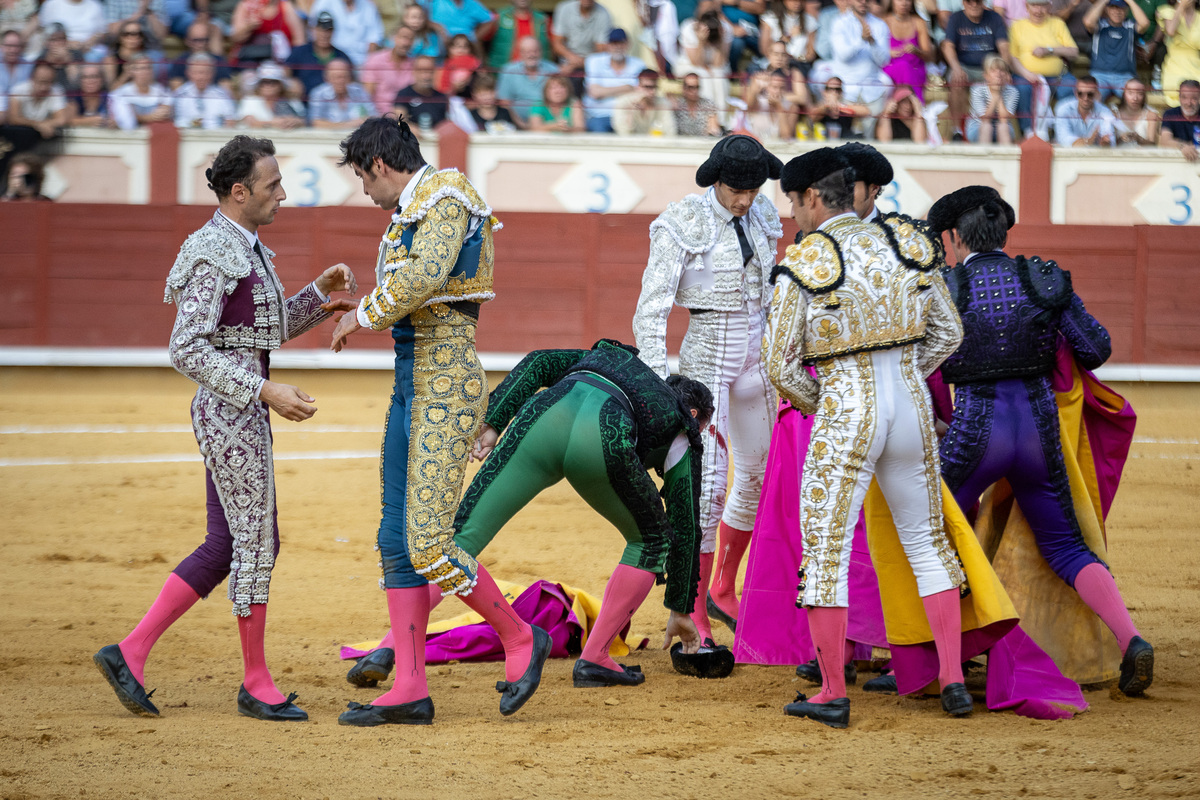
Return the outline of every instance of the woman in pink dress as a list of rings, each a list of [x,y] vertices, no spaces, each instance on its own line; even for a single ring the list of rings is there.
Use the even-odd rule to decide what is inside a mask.
[[[885,19],[890,31],[890,44],[892,59],[883,69],[896,86],[907,85],[912,86],[918,99],[924,101],[924,87],[926,80],[926,62],[932,60],[934,52],[926,22],[914,13],[913,0],[893,0],[892,11]]]

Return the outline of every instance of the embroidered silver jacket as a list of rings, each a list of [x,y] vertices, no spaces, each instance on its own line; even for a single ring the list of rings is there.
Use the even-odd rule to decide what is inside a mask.
[[[771,299],[768,277],[775,261],[777,243],[782,234],[779,216],[772,202],[759,194],[743,220],[744,229],[756,256],[745,269],[737,235],[732,226],[717,217],[706,194],[692,194],[670,205],[650,226],[651,249],[632,326],[640,357],[661,376],[668,376],[666,345],[667,318],[674,304],[696,310],[739,311],[749,298],[754,298],[764,316]]]
[[[218,211],[208,223],[186,239],[167,278],[164,302],[174,302],[179,307],[169,346],[171,363],[180,373],[241,409],[254,399],[264,378],[222,352],[237,349],[276,350],[282,343],[311,329],[330,315],[320,308],[321,298],[313,283],[285,301],[284,289],[272,266],[273,251],[263,245],[264,265],[241,232]],[[237,320],[226,314],[226,304],[242,280],[254,273],[256,277],[251,288],[253,306]]]

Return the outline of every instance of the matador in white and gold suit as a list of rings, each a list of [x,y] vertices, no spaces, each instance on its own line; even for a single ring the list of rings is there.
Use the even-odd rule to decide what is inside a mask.
[[[710,614],[733,629],[738,613],[735,581],[741,558],[748,546],[758,506],[777,401],[761,360],[761,344],[770,297],[769,274],[775,263],[777,243],[783,232],[774,204],[759,192],[768,179],[777,179],[783,163],[751,137],[736,135],[719,141],[697,173],[696,183],[708,190],[672,203],[650,226],[651,250],[632,327],[641,358],[663,378],[669,375],[666,344],[668,316],[675,304],[689,310],[689,326],[680,350],[679,374],[705,384],[713,394],[715,407],[711,422],[703,431],[700,574],[696,606],[691,616],[703,640],[711,638]],[[730,448],[734,463],[734,483],[727,495]],[[718,526],[720,530],[720,559],[716,559]]]
[[[786,713],[845,728],[850,714],[841,662],[848,608],[848,572],[853,530],[872,478],[876,479],[887,501],[932,627],[940,661],[944,709],[955,715],[971,712],[971,699],[961,681],[959,590],[965,575],[944,532],[937,440],[930,397],[924,381],[961,342],[962,326],[940,274],[934,243],[912,224],[897,227],[890,238],[881,226],[861,221],[852,209],[854,172],[842,155],[823,147],[790,161],[780,180],[804,238],[790,248],[776,270],[766,356],[770,377],[782,395],[803,412],[816,415],[801,485],[800,521],[805,543],[799,584],[824,680],[818,696],[790,704]],[[816,379],[804,368],[814,366]]]

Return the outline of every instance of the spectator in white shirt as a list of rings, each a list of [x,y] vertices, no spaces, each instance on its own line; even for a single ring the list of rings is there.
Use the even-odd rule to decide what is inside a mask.
[[[309,17],[314,20],[323,12],[327,12],[333,17],[334,27],[333,46],[345,52],[356,67],[362,66],[369,54],[380,48],[385,36],[382,20],[377,6],[370,0],[315,0],[309,11]]]
[[[239,127],[262,128],[273,128],[289,130],[305,126],[305,111],[302,103],[288,97],[287,76],[283,68],[274,62],[265,61],[256,70],[253,93],[244,96],[238,106],[236,116]]]
[[[197,53],[189,56],[186,71],[187,82],[174,95],[174,119],[177,127],[197,127],[207,129],[219,129],[227,126],[236,116],[236,106],[229,92],[213,84],[217,60],[209,54]]]
[[[867,12],[868,0],[851,0],[850,9],[835,18],[831,32],[832,60],[823,64],[832,74],[842,79],[845,101],[851,103],[864,103],[876,117],[882,111],[892,87],[892,82],[881,69],[891,60],[890,31],[885,21]],[[873,134],[874,121],[867,117],[863,122],[863,135],[869,139]],[[810,75],[810,79],[820,84],[827,81],[828,75]]]
[[[112,117],[120,129],[129,130],[151,123],[172,120],[173,103],[171,94],[167,88],[154,82],[153,66],[147,54],[137,54],[130,59],[127,68],[132,79],[110,93],[110,108]]]
[[[8,125],[23,126],[35,129],[42,139],[51,139],[58,135],[63,127],[70,123],[71,112],[62,89],[54,84],[55,74],[53,67],[40,63],[35,66],[30,80],[11,88],[9,98]]]
[[[340,129],[354,129],[373,113],[373,104],[370,95],[362,85],[352,81],[351,65],[343,59],[333,59],[324,70],[325,81],[311,92],[309,98],[309,112],[310,124],[315,128]]]
[[[108,31],[104,8],[98,0],[46,0],[39,12],[39,19],[43,29],[55,23],[62,25],[66,32],[71,47],[86,54],[93,50],[103,48],[102,41]]]
[[[1108,107],[1098,102],[1100,91],[1097,80],[1090,74],[1077,79],[1073,99],[1059,101],[1055,109],[1054,126],[1056,141],[1059,145],[1069,147],[1092,146],[1111,146],[1114,141],[1114,115]]]

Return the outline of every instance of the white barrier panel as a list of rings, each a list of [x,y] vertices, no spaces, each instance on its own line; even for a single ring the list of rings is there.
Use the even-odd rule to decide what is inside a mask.
[[[149,199],[149,136],[148,130],[124,131],[78,128],[71,128],[64,132],[62,153],[47,163],[43,193],[59,202],[81,203],[146,204]]]
[[[1057,224],[1112,225],[1200,225],[1200,165],[1187,162],[1177,150],[1150,148],[1055,148],[1052,165],[1051,222]]]
[[[214,199],[203,174],[221,147],[237,133],[270,138],[274,142],[287,196],[283,206],[374,206],[362,192],[361,184],[349,167],[337,167],[341,157],[339,144],[349,131],[319,129],[240,131],[231,129],[212,131],[181,129],[178,184],[178,203],[211,205]],[[437,142],[422,142],[421,153],[430,164],[438,165]]]
[[[470,177],[495,210],[555,213],[661,213],[667,204],[697,190],[694,171],[707,157],[715,141],[711,139],[591,134],[523,134],[496,135],[472,135],[468,155]],[[978,147],[946,146],[933,153],[928,147],[913,145],[877,145],[895,167],[895,180],[882,192],[879,208],[923,216],[935,199],[968,183],[993,186],[1016,208],[1019,202],[1020,150],[1016,147]],[[784,161],[823,145],[819,143],[767,142],[767,146]],[[773,183],[772,196],[782,213],[788,214],[788,202]]]

